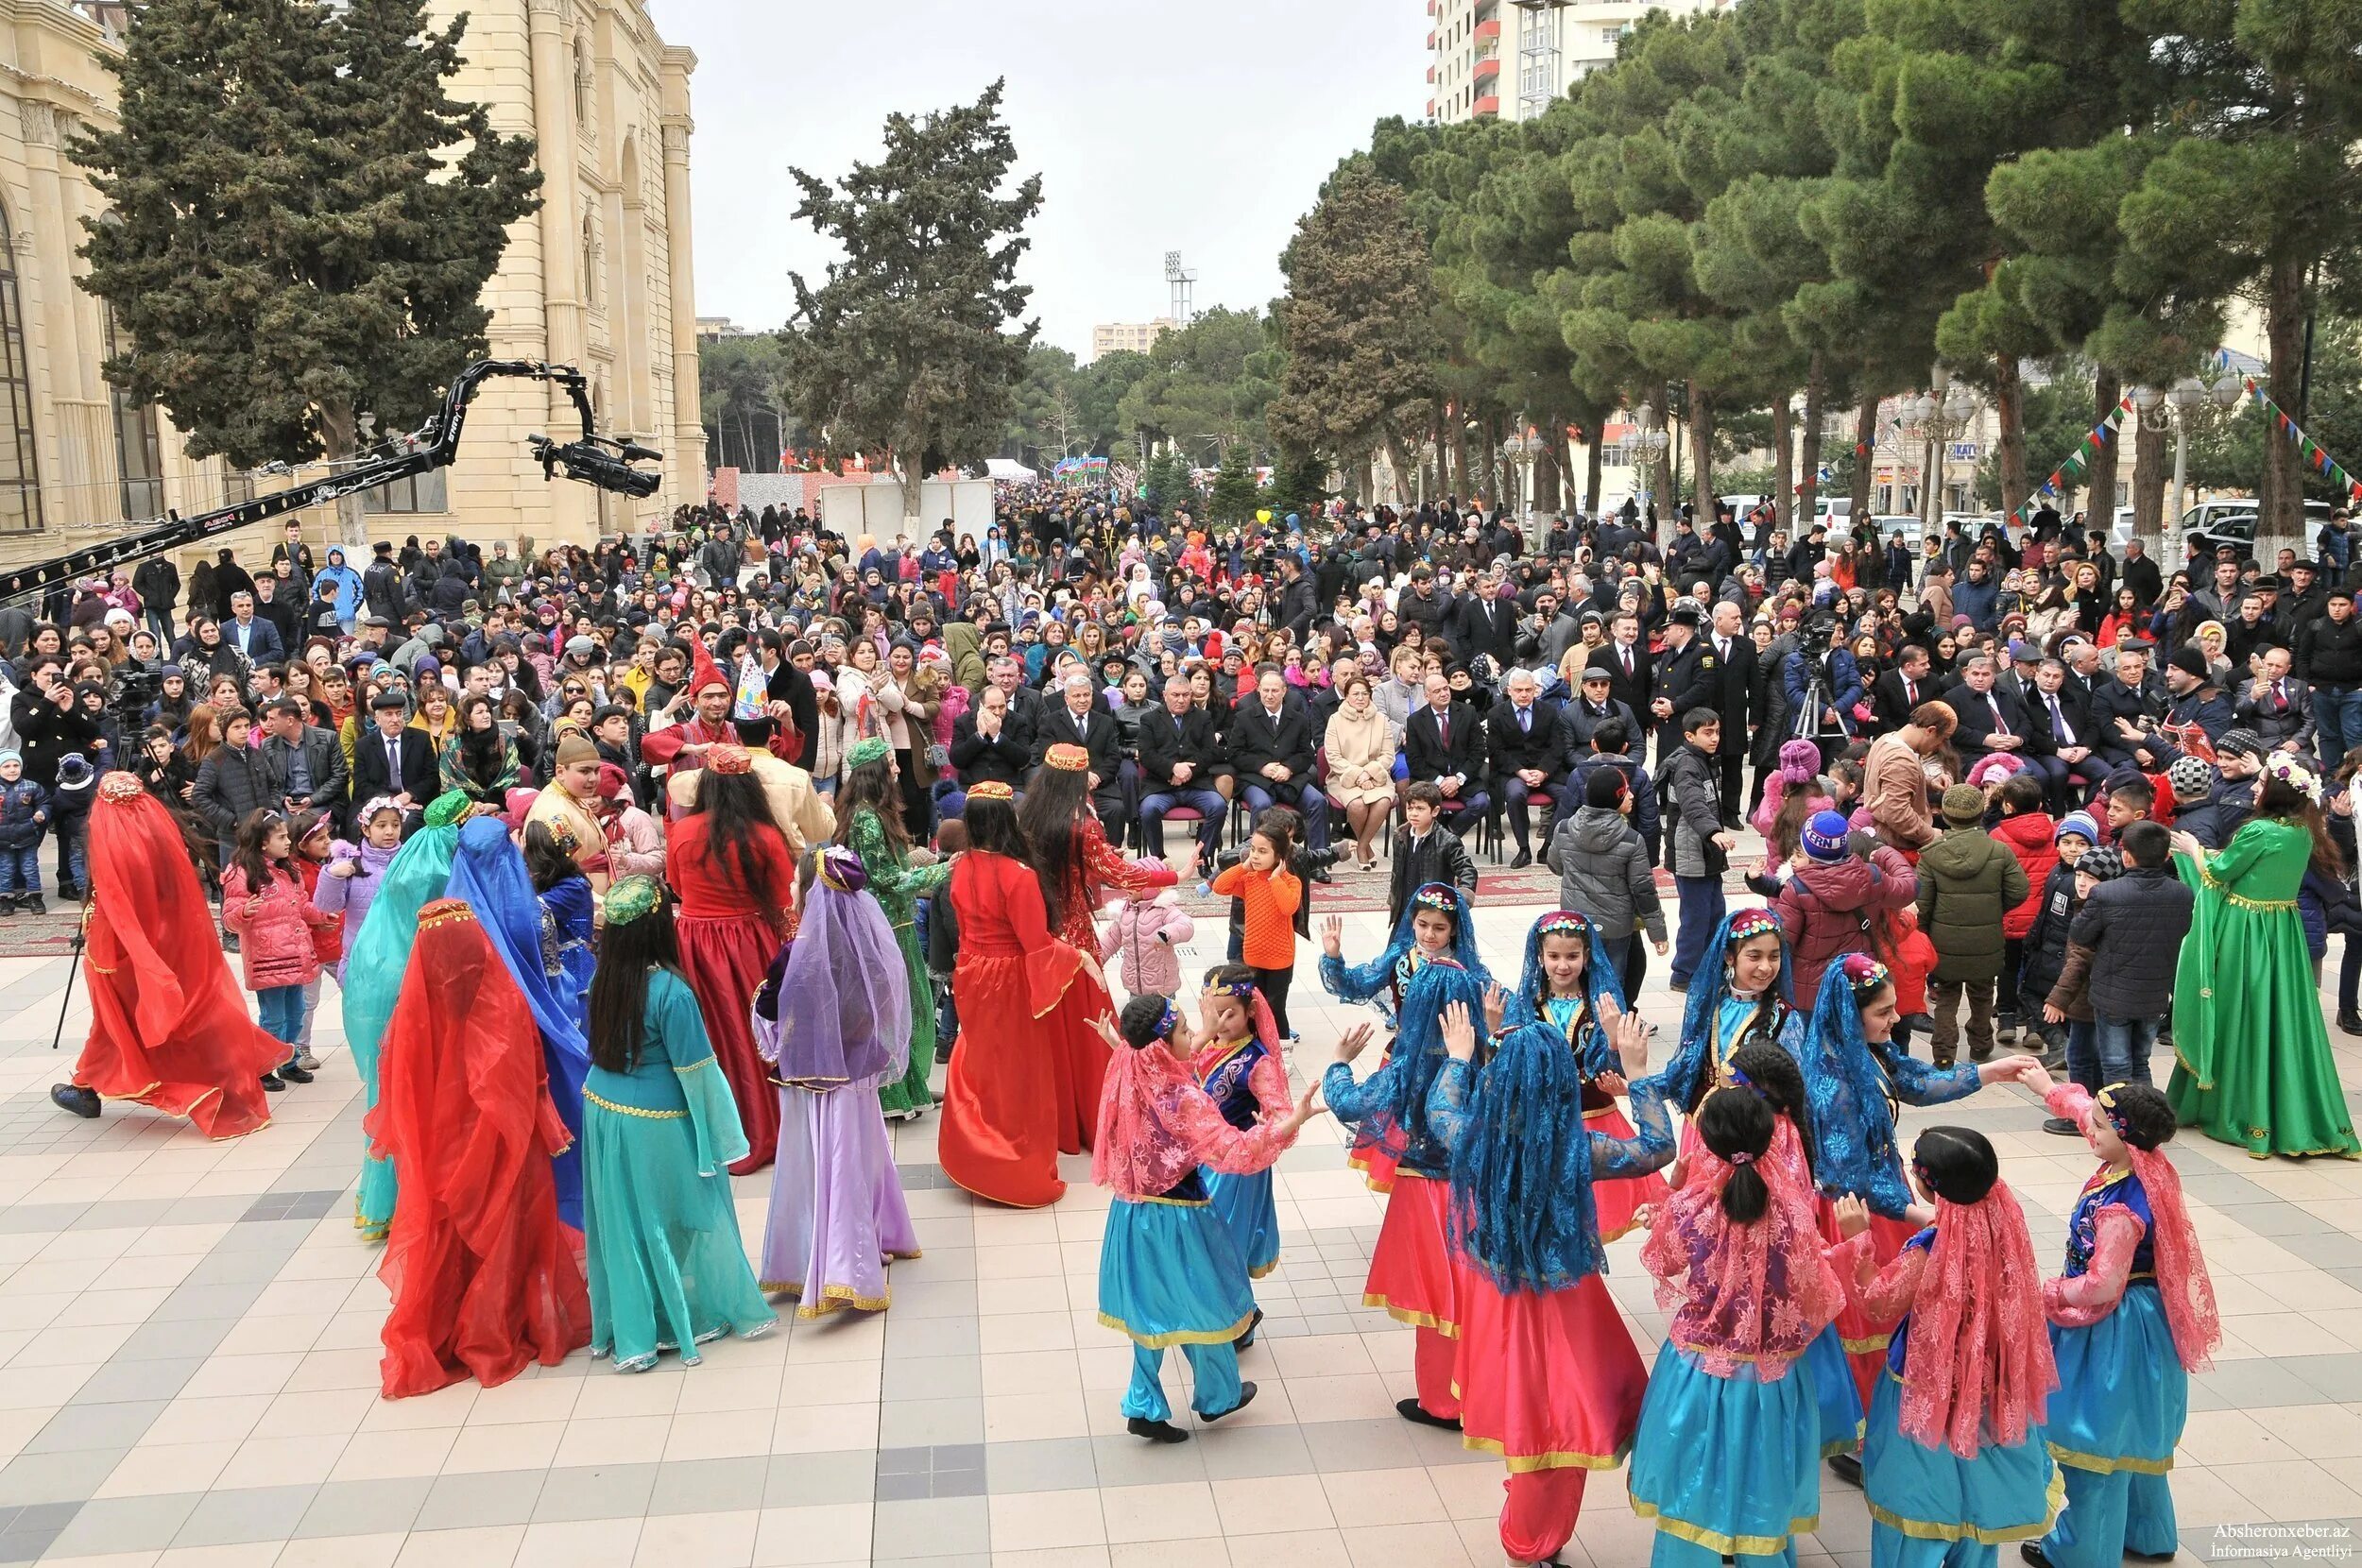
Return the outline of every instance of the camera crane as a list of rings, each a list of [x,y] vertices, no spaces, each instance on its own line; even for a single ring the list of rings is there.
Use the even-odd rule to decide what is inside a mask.
[[[439,411],[419,430],[394,443],[399,450],[354,465],[318,480],[184,519],[168,519],[127,535],[0,575],[0,607],[61,593],[76,580],[239,528],[451,465],[455,458],[469,405],[480,385],[488,379],[509,377],[550,383],[565,388],[580,417],[580,436],[563,443],[539,434],[527,440],[547,479],[564,477],[636,499],[654,494],[661,482],[660,472],[633,465],[661,461],[661,452],[630,440],[595,435],[586,377],[575,367],[529,360],[484,360],[471,363],[454,378]]]

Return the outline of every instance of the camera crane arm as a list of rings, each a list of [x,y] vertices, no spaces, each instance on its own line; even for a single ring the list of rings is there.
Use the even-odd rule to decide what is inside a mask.
[[[576,367],[528,360],[486,360],[471,363],[454,378],[438,413],[401,443],[406,449],[363,462],[321,479],[185,519],[169,519],[136,532],[0,575],[0,607],[44,598],[79,579],[230,531],[451,465],[454,462],[470,402],[488,379],[508,377],[551,383],[565,388],[580,417],[580,436],[563,444],[538,434],[528,443],[547,480],[562,469],[566,477],[635,499],[653,494],[662,481],[659,472],[632,465],[660,460],[662,453],[636,443],[595,435],[586,378]]]

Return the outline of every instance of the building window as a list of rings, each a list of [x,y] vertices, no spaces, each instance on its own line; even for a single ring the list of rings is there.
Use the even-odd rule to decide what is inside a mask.
[[[598,256],[593,229],[590,219],[587,215],[582,226],[581,258],[582,276],[581,292],[584,305],[594,307],[599,303],[598,280],[599,276]]]
[[[13,235],[5,208],[0,206],[0,533],[39,531],[43,527],[38,473],[35,426],[19,285],[14,267]]]
[[[1620,26],[1609,26],[1601,28],[1601,42],[1612,44],[1618,43],[1623,36],[1625,29]]]
[[[364,492],[365,509],[369,514],[401,514],[443,513],[449,510],[444,470],[438,469],[377,486]]]
[[[111,384],[118,455],[122,517],[127,523],[161,518],[165,510],[159,429],[153,404],[134,401],[127,388]],[[110,359],[120,353],[113,314],[111,309],[105,315],[105,352]]]
[[[242,505],[254,500],[257,493],[251,471],[229,467],[225,459],[223,474],[223,505]]]
[[[573,44],[573,112],[578,126],[588,122],[591,92],[591,73],[582,43],[578,38]]]

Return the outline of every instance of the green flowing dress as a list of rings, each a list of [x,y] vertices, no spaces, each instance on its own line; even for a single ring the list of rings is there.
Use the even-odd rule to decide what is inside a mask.
[[[612,1357],[618,1372],[648,1371],[662,1351],[678,1351],[684,1365],[701,1360],[695,1347],[727,1333],[753,1338],[778,1323],[745,1253],[727,1169],[749,1149],[728,1083],[713,1056],[694,995],[678,974],[659,967],[648,975],[640,1060],[629,1073],[590,1067],[584,1094],[585,1263],[592,1318],[592,1355]]]
[[[402,845],[386,868],[384,882],[347,957],[342,1010],[346,1039],[363,1086],[366,1109],[374,1111],[379,1099],[381,1045],[402,984],[417,934],[419,914],[425,904],[444,896],[456,851],[458,826],[471,804],[463,794],[440,795],[425,811],[426,826]],[[398,1182],[392,1162],[368,1152],[365,1142],[362,1171],[356,1195],[355,1225],[366,1240],[385,1240],[394,1211]]]
[[[2336,1071],[2297,902],[2298,890],[2312,857],[2312,837],[2302,826],[2258,818],[2242,826],[2224,848],[2196,863],[2177,855],[2177,871],[2196,891],[2195,917],[2177,966],[2173,1014],[2176,1065],[2167,1091],[2179,1119],[2258,1157],[2362,1153]]]
[[[938,894],[948,883],[950,868],[948,860],[924,867],[913,866],[906,856],[892,846],[876,813],[865,807],[855,809],[848,828],[848,845],[862,861],[869,878],[869,888],[885,912],[905,963],[912,1024],[909,1065],[901,1079],[881,1085],[881,1107],[888,1116],[913,1116],[933,1105],[929,1081],[934,1065],[935,1019],[932,988],[916,929],[916,900]]]

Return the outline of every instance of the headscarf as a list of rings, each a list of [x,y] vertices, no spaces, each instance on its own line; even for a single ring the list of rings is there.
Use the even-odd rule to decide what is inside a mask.
[[[1585,1014],[1591,1027],[1586,1044],[1590,1049],[1580,1065],[1585,1078],[1618,1069],[1600,1024],[1602,1001],[1612,1001],[1620,1012],[1626,1005],[1619,976],[1606,952],[1597,922],[1577,912],[1562,910],[1548,912],[1534,921],[1527,936],[1522,972],[1504,1022],[1510,1026],[1530,1022],[1550,1023],[1545,1007],[1549,996],[1549,979],[1541,960],[1543,942],[1550,935],[1580,935],[1588,942],[1583,980]]]
[[[1934,1240],[1909,1313],[1908,1364],[1899,1424],[1902,1433],[1929,1449],[1947,1446],[1960,1458],[1974,1459],[1984,1443],[2008,1448],[2024,1442],[2044,1420],[2048,1393],[2059,1386],[2044,1305],[2042,1279],[2022,1209],[2007,1183],[1997,1180],[1983,1200],[1958,1205],[1938,1196]]]
[[[1448,1232],[1455,1248],[1500,1290],[1540,1292],[1563,1289],[1606,1269],[1592,1190],[1592,1151],[1583,1112],[1583,1066],[1548,1022],[1528,1022],[1506,1030],[1477,1080],[1467,1106],[1468,1122],[1451,1150]]]
[[[1900,1218],[1910,1202],[1897,1142],[1895,1104],[1888,1070],[1860,1030],[1860,999],[1891,981],[1888,967],[1866,954],[1850,954],[1828,965],[1815,1001],[1809,1046],[1800,1058],[1815,1140],[1815,1173],[1824,1192],[1859,1194],[1874,1212],[1891,1219]]]
[[[377,1084],[380,1049],[385,1030],[397,1003],[417,938],[419,914],[426,904],[444,895],[456,846],[459,821],[471,805],[467,796],[454,791],[432,801],[425,813],[425,826],[398,849],[348,954],[343,989],[343,1016],[347,1041],[367,1084]]]
[[[831,846],[820,854],[818,870],[795,939],[781,948],[755,999],[754,1034],[758,1051],[777,1065],[776,1081],[819,1093],[851,1084],[899,1078],[908,1065],[912,1020],[907,974],[889,922],[869,886],[860,859],[847,850]]]
[[[1479,978],[1481,990],[1493,980],[1479,958],[1469,902],[1457,887],[1443,883],[1427,883],[1416,890],[1402,912],[1385,948],[1370,963],[1346,969],[1345,987],[1350,992],[1365,996],[1376,993],[1398,974],[1398,965],[1419,950],[1412,921],[1421,908],[1443,910],[1454,919],[1454,935],[1449,960]]]
[[[1789,950],[1776,917],[1766,908],[1753,907],[1730,912],[1717,929],[1697,963],[1686,999],[1681,1035],[1672,1058],[1656,1077],[1668,1100],[1676,1107],[1692,1104],[1702,1079],[1711,1079],[1716,1016],[1721,1001],[1728,995],[1731,950],[1754,936],[1767,933],[1782,937],[1780,966],[1772,996],[1780,1003],[1792,1005],[1792,974]],[[1814,1107],[1814,1126],[1819,1127],[1819,1106]]]

